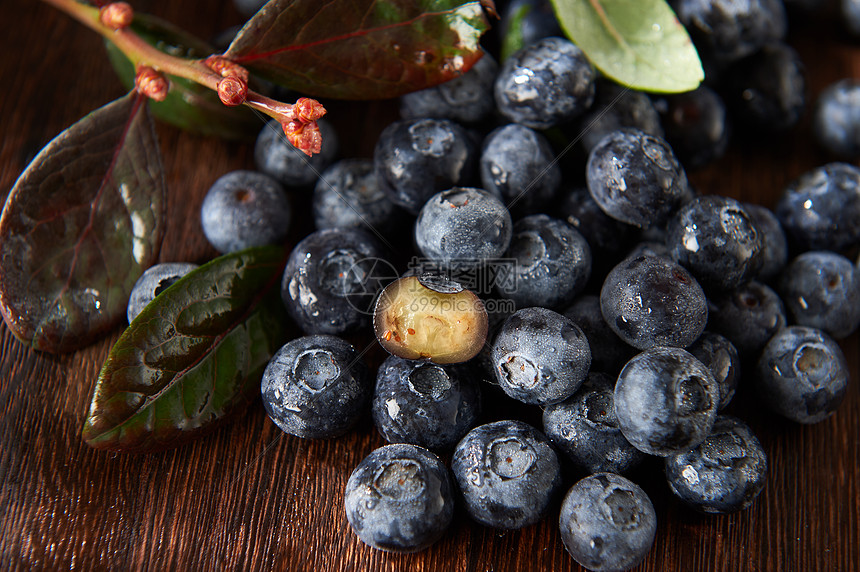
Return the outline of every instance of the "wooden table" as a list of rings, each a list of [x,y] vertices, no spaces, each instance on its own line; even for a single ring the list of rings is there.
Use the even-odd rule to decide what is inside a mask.
[[[133,456],[92,451],[80,441],[80,431],[97,373],[120,329],[100,342],[75,353],[58,356],[37,353],[16,341],[3,324],[0,329],[0,569],[160,569],[419,570],[580,570],[563,549],[557,528],[557,507],[543,523],[519,531],[501,532],[470,523],[460,508],[451,531],[428,551],[412,555],[392,555],[368,549],[350,530],[342,508],[344,486],[352,468],[374,448],[385,444],[368,419],[346,437],[329,441],[306,441],[284,435],[269,421],[258,401],[236,422],[185,447],[157,454]],[[654,461],[632,474],[653,499],[659,519],[658,537],[641,570],[857,571],[860,567],[860,395],[858,384],[860,352],[857,334],[842,342],[853,376],[846,400],[835,416],[815,426],[797,426],[761,409],[751,394],[748,371],[732,411],[753,426],[769,455],[770,470],[765,491],[750,510],[729,516],[704,517],[685,509],[669,492]],[[4,0],[0,5],[0,79],[0,197],[4,197],[25,165],[45,143],[84,114],[123,93],[107,64],[100,38],[63,15],[33,0]],[[204,261],[215,255],[196,223],[202,197],[213,180],[229,170],[253,167],[251,146],[188,135],[166,125],[158,125],[170,193],[168,226],[161,261]],[[721,162],[689,175],[701,192],[726,194],[771,206],[786,182],[828,159],[810,147],[808,117],[795,132],[771,142],[738,144]],[[807,62],[811,97],[837,78],[860,75],[860,43],[847,39],[832,19],[811,17],[794,20],[791,41]],[[241,20],[229,1],[160,2],[134,1],[138,10],[159,14],[206,39]],[[343,156],[369,156],[381,117],[392,117],[391,104],[383,102],[362,113],[367,130],[345,127]],[[335,122],[350,118],[357,106],[332,105]]]

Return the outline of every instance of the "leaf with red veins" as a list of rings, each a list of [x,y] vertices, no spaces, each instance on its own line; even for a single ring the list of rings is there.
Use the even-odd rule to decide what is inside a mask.
[[[490,27],[483,5],[488,1],[428,0],[353,0],[348,2],[335,0],[271,0],[245,24],[224,56],[284,86],[312,96],[345,99],[374,99],[394,97],[450,80],[466,72],[483,54],[479,44],[480,37]]]
[[[12,333],[38,350],[57,353],[73,351],[87,345],[124,319],[128,297],[137,278],[156,260],[164,230],[165,184],[161,159],[152,120],[142,97],[133,92],[83,117],[48,144],[21,175],[8,195],[0,220],[0,311]]]

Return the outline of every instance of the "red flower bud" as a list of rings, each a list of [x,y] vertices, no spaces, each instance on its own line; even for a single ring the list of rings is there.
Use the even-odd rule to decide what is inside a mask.
[[[240,105],[245,102],[248,90],[246,82],[241,77],[224,77],[218,84],[217,89],[218,95],[223,104],[229,106],[235,106]]]
[[[125,2],[112,2],[101,7],[99,11],[99,19],[102,24],[112,29],[117,30],[125,28],[131,24],[134,16],[134,12],[132,6]]]
[[[141,66],[138,70],[135,79],[135,87],[138,92],[147,97],[156,101],[163,101],[167,96],[169,89],[169,83],[163,74],[148,66]]]
[[[298,149],[310,156],[321,151],[322,138],[316,121],[305,123],[297,121],[290,121],[282,124],[282,126],[289,142]]]

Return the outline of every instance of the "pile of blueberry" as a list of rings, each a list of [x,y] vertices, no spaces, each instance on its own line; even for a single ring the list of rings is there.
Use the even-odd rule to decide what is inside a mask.
[[[202,206],[202,227],[213,246],[223,252],[283,241],[294,213],[285,188],[313,187],[312,216],[316,229],[293,248],[282,281],[282,301],[305,335],[281,347],[262,376],[265,411],[282,430],[302,438],[341,436],[369,411],[387,445],[369,454],[351,474],[344,494],[347,518],[361,541],[383,550],[416,552],[442,537],[459,502],[476,523],[508,530],[531,525],[560,505],[560,535],[573,559],[592,570],[625,570],[641,561],[655,540],[656,510],[643,490],[622,475],[651,455],[664,459],[666,481],[676,496],[700,512],[721,514],[748,508],[764,487],[768,461],[760,443],[742,420],[722,414],[741,382],[755,387],[763,404],[797,423],[815,423],[833,414],[846,392],[848,370],[837,340],[852,334],[860,323],[860,269],[849,259],[860,244],[860,168],[838,161],[809,171],[788,186],[774,210],[715,195],[698,195],[685,172],[715,160],[727,149],[731,121],[772,133],[793,127],[806,109],[803,67],[795,51],[783,42],[788,17],[782,0],[677,0],[672,3],[703,57],[709,82],[693,92],[668,96],[639,93],[602,78],[576,46],[562,37],[545,1],[515,0],[503,7],[502,34],[515,25],[527,44],[500,64],[488,53],[467,74],[444,85],[400,98],[400,119],[383,129],[371,159],[336,159],[337,134],[323,119],[324,153],[309,160],[286,143],[275,124],[265,126],[256,144],[257,171],[230,172],[215,183]],[[826,91],[812,112],[820,144],[842,160],[860,157],[860,85],[843,82]],[[133,300],[150,297],[190,268],[174,266],[146,273]],[[373,336],[390,355],[373,370],[351,341]],[[542,427],[494,413],[520,409],[542,415]],[[588,476],[571,485],[565,478],[565,462]],[[451,459],[448,468],[433,451]]]

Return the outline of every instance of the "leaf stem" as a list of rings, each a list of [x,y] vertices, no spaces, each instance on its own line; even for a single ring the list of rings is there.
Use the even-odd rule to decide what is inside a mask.
[[[102,23],[99,16],[99,8],[80,3],[76,0],[41,0],[67,14],[113,43],[132,63],[136,70],[145,66],[165,74],[188,79],[217,92],[223,76],[208,65],[205,60],[194,60],[173,56],[159,50],[144,40],[129,27],[114,29]],[[292,104],[280,102],[248,89],[244,104],[279,121],[283,125],[297,121],[302,124],[311,123],[302,119],[295,113]],[[308,149],[300,149],[309,154]],[[315,122],[311,128],[316,129]]]

